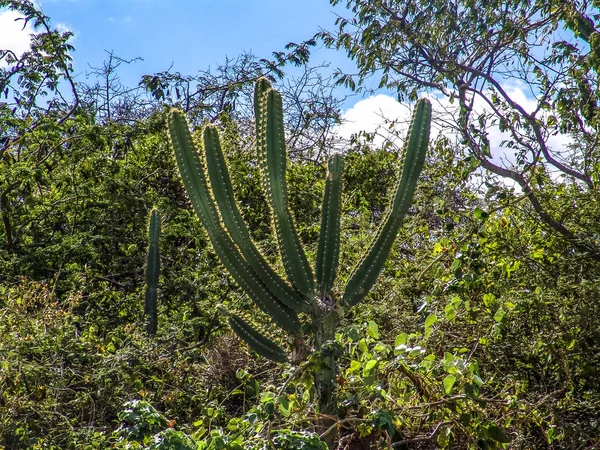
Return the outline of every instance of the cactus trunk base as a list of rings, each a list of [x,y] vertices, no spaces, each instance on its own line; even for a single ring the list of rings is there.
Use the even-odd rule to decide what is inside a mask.
[[[314,337],[314,345],[319,357],[319,365],[314,374],[315,397],[318,402],[319,412],[319,418],[316,425],[320,434],[328,430],[334,422],[333,417],[337,417],[337,402],[335,390],[336,386],[336,376],[337,352],[335,344],[335,333],[340,321],[335,302],[330,296],[326,295],[318,299],[314,307],[312,318]],[[323,438],[330,448],[334,448],[332,445],[336,438],[336,432],[330,432]]]

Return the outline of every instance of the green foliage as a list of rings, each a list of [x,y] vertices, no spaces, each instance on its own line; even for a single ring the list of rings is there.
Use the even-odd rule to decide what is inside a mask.
[[[150,436],[165,428],[168,421],[147,402],[143,401],[133,400],[124,404],[122,409],[117,416],[122,425],[115,431],[115,435],[124,440],[135,441],[142,443]]]
[[[428,158],[415,201],[420,214],[410,214],[370,295],[348,315],[327,351],[337,352],[336,404],[340,415],[340,438],[357,445],[384,443],[392,422],[396,441],[429,436],[439,423],[450,420],[456,425],[439,427],[433,439],[446,449],[480,440],[493,449],[493,424],[511,438],[511,445],[593,446],[599,401],[597,378],[598,328],[595,321],[598,269],[553,237],[518,204],[495,212],[483,207],[462,175],[470,164],[444,146],[434,145]],[[227,284],[216,260],[205,248],[208,239],[191,215],[169,204],[186,205],[162,134],[139,137],[119,170],[143,178],[147,167],[168,167],[171,175],[162,186],[158,177],[148,180],[149,204],[157,204],[170,218],[161,240],[164,265],[162,291],[167,304],[154,341],[131,324],[142,323],[139,304],[143,274],[117,279],[128,291],[106,281],[86,279],[83,261],[54,283],[12,277],[1,285],[2,325],[1,353],[7,355],[1,369],[3,437],[6,448],[31,448],[40,443],[66,449],[78,443],[109,445],[118,413],[125,401],[140,397],[177,421],[177,430],[210,449],[225,444],[232,448],[268,448],[269,433],[308,433],[317,405],[308,392],[316,386],[312,373],[323,368],[319,354],[314,352],[303,366],[278,368],[250,357],[231,337],[212,337],[209,346],[192,348],[209,322],[215,303],[248,310],[244,303],[231,304],[224,292],[236,288]],[[340,280],[348,276],[385,212],[385,191],[393,187],[392,177],[370,192],[374,177],[395,172],[400,161],[388,152],[356,147],[345,159],[344,185],[352,181],[354,193],[342,204]],[[147,213],[131,214],[118,203],[131,204],[125,191],[115,191],[114,214],[99,216],[114,225],[114,239],[123,239],[135,230],[135,252],[121,255],[120,248],[91,246],[89,266],[110,276],[109,255],[134,272],[143,264],[147,242]],[[240,210],[247,222],[261,226],[268,213],[260,193],[260,176],[247,164],[253,154],[240,152],[228,144],[223,149],[238,172],[232,171],[235,194],[242,199]],[[291,208],[302,218],[299,235],[320,226],[314,200],[323,195],[322,170],[295,164],[289,166],[290,194],[302,188],[306,193]],[[258,248],[274,252],[276,245],[259,226],[250,230]],[[92,221],[97,208],[81,220],[108,234],[107,224]],[[83,227],[74,229],[84,243],[90,236]],[[565,189],[560,195],[575,199],[576,191]],[[225,130],[224,143],[238,134]],[[55,257],[62,249],[56,232]],[[315,234],[310,245],[316,250],[319,239]],[[109,191],[97,180],[99,192]],[[585,214],[595,214],[591,203]],[[106,307],[117,313],[106,317]]]
[[[171,428],[172,424],[150,404],[144,401],[134,400],[125,403],[122,410],[118,414],[118,419],[121,423],[120,427],[113,432],[111,437],[115,440],[115,448],[163,450],[196,450],[199,444],[183,432]]]
[[[600,155],[595,148],[599,117],[597,85],[600,65],[600,36],[597,24],[600,17],[598,5],[572,1],[525,2],[518,0],[502,6],[496,2],[479,3],[468,0],[448,1],[412,0],[405,5],[394,2],[372,2],[368,0],[331,0],[332,5],[345,4],[348,11],[337,19],[335,29],[316,34],[327,46],[343,50],[356,64],[358,70],[354,74],[337,73],[338,82],[354,90],[363,90],[367,80],[372,79],[381,87],[393,89],[400,99],[415,100],[419,92],[426,90],[439,98],[453,123],[459,148],[468,150],[473,162],[486,174],[486,183],[501,192],[506,185],[517,185],[522,192],[528,192],[530,207],[546,227],[566,240],[584,256],[600,261],[600,248],[595,240],[596,230],[581,214],[567,214],[552,201],[551,191],[565,179],[580,190],[582,201],[598,201],[598,174],[600,170]],[[525,101],[526,90],[512,86],[531,87],[531,94]],[[511,164],[499,163],[506,156]],[[561,142],[554,140],[553,136],[560,136]]]
[[[245,331],[260,341],[270,316],[256,310],[236,283],[231,281],[209,245],[210,235],[189,209],[164,128],[167,110],[125,100],[116,114],[95,105],[92,86],[76,85],[77,106],[57,94],[57,83],[69,87],[69,34],[56,31],[29,1],[0,1],[37,24],[32,50],[15,64],[2,65],[0,77],[9,89],[0,110],[0,445],[9,449],[173,448],[259,450],[280,448],[333,449],[433,446],[441,448],[597,448],[600,421],[598,263],[544,221],[528,198],[480,170],[483,161],[492,161],[478,116],[470,116],[472,141],[460,144],[443,135],[430,145],[410,210],[368,295],[340,318],[299,304],[305,300],[287,281],[269,286],[296,294],[288,306],[299,310],[302,337],[271,330],[266,348],[278,356],[298,356],[298,364],[274,364],[251,355],[214,306],[237,312]],[[338,180],[334,157],[326,167],[317,155],[329,154],[323,134],[313,134],[314,149],[307,151],[293,128],[286,128],[289,162],[285,166],[287,209],[308,261],[315,262],[315,292],[328,291],[339,304],[343,287],[388,215],[402,160],[393,140],[376,149],[365,132],[351,139]],[[208,79],[209,86],[228,86],[224,98],[241,108],[220,113],[219,91],[205,89],[191,100],[188,117],[196,124],[206,117],[214,118],[212,160],[205,168],[209,194],[229,185],[215,167],[228,167],[231,192],[216,194],[217,217],[248,266],[270,268],[282,281],[287,269],[276,253],[278,245],[249,121],[252,86],[242,80],[258,78],[264,65],[251,65],[253,71]],[[575,46],[556,41],[547,55],[562,66],[563,84],[544,84],[544,67],[523,66],[553,100],[539,109],[543,135],[572,130],[582,151],[567,162],[598,184],[595,144],[597,35],[594,14],[567,3],[552,13],[540,2],[531,5],[554,26],[566,25],[577,34]],[[585,182],[555,176],[543,151],[535,162],[512,146],[534,193],[551,216],[575,232],[582,245],[598,245],[600,215],[596,191]],[[405,9],[416,17],[418,43],[448,48],[456,43],[484,44],[482,56],[495,49],[480,36],[500,36],[520,14],[507,6],[500,17],[495,4],[479,4],[457,23],[440,4],[429,2],[421,11]],[[144,263],[148,255],[148,212],[155,206],[168,224],[161,232],[161,311],[156,334],[150,338],[143,328]],[[373,2],[361,2],[372,9],[361,15],[367,34],[386,27],[369,50],[384,51],[397,31]],[[536,124],[528,124],[490,96],[501,115],[499,125],[530,139]],[[156,89],[184,88],[187,78],[160,75]],[[455,27],[464,39],[440,40],[442,18]],[[288,125],[303,114],[293,109],[289,93],[282,92]],[[468,41],[473,23],[483,23],[478,42]],[[309,97],[321,113],[331,106],[320,98]],[[238,207],[228,219],[223,213],[227,204]],[[565,35],[550,27],[546,39]],[[196,142],[208,160],[210,147]],[[405,89],[390,72],[388,82]],[[386,123],[399,141],[405,136]],[[418,76],[433,74],[420,65]],[[452,84],[431,76],[427,82]],[[264,284],[269,272],[257,277]]]
[[[149,238],[149,243],[146,266],[146,287],[144,309],[144,315],[146,319],[146,327],[148,334],[152,335],[156,334],[158,318],[157,309],[157,291],[160,272],[160,253],[159,249],[160,231],[160,216],[158,210],[153,209],[150,214],[148,230]]]

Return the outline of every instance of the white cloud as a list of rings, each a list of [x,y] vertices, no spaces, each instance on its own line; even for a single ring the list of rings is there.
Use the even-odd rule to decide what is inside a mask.
[[[336,131],[343,139],[349,139],[352,135],[362,131],[369,133],[376,133],[374,140],[374,146],[380,146],[388,139],[401,146],[396,137],[406,135],[412,114],[412,105],[400,102],[388,95],[380,94],[359,101],[352,107],[345,111],[342,115],[342,124],[337,127]],[[437,120],[443,117],[448,121],[449,115],[440,107],[444,105],[432,98],[434,105],[432,131],[432,138],[435,138],[444,127]],[[393,121],[395,132],[391,133],[388,127]],[[436,102],[439,107],[435,108]]]
[[[358,101],[355,105],[344,112],[342,117],[343,123],[338,127],[337,132],[344,138],[349,139],[351,135],[362,131],[373,132],[383,125],[385,119],[401,119],[408,120],[410,113],[406,105],[398,102],[393,98],[387,95],[380,94]]]
[[[337,127],[336,131],[343,139],[349,139],[351,135],[362,131],[378,133],[374,141],[374,146],[381,146],[386,139],[392,139],[395,145],[399,146],[403,143],[386,131],[390,120],[396,123],[396,135],[405,136],[412,113],[411,105],[401,103],[391,96],[380,94],[359,101],[342,114],[343,123]],[[452,105],[446,97],[440,97],[428,96],[432,103],[433,111],[433,121],[431,138],[435,139],[440,134],[458,140],[458,134],[456,130],[458,119],[458,108],[456,102]],[[508,140],[511,136],[506,132],[501,132],[499,126],[487,126],[488,137],[494,162],[507,167],[514,163],[515,159],[514,150],[505,148],[501,145],[504,140]],[[526,87],[512,83],[503,87],[513,100],[523,107],[525,111],[530,112],[534,111],[537,105],[536,100],[526,95],[525,91]],[[560,134],[547,137],[547,145],[552,153],[556,155],[568,151],[568,146],[572,141],[568,135]],[[474,110],[475,114],[485,111],[490,112],[490,107],[481,99],[476,99]]]
[[[29,23],[23,28],[23,21],[15,21],[22,17],[16,11],[5,10],[0,12],[0,49],[13,51],[18,57],[28,50],[30,43],[30,34],[34,32],[33,28]],[[0,67],[6,66],[5,61],[0,61]]]
[[[60,22],[56,24],[55,27],[58,31],[62,33],[67,32],[73,32],[73,30],[71,26],[65,23]]]

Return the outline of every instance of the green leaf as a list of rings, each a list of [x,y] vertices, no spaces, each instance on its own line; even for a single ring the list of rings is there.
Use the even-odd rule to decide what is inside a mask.
[[[278,396],[279,409],[283,415],[287,417],[288,416],[290,415],[289,406],[289,402],[286,396],[280,396],[279,398]]]
[[[494,295],[492,294],[484,294],[482,299],[485,306],[489,308],[490,308],[494,305],[495,301],[496,300]]]
[[[400,333],[400,334],[396,336],[394,345],[397,347],[403,344],[406,344],[408,339],[408,335],[405,333]]]
[[[500,323],[506,314],[506,312],[501,306],[496,312],[493,317],[496,322]]]
[[[437,323],[437,318],[435,314],[431,314],[426,318],[425,323],[425,328],[430,328],[436,321]]]
[[[494,424],[490,424],[487,428],[487,432],[490,438],[500,443],[510,443],[510,439],[501,428]]]
[[[449,304],[445,306],[445,316],[447,320],[453,320],[456,316],[456,309],[454,305],[453,304]]]
[[[363,369],[363,376],[368,376],[373,369],[374,369],[377,364],[378,361],[376,360],[369,360],[365,365]]]
[[[489,214],[478,207],[476,207],[473,214],[475,218],[479,219],[480,220],[484,220],[488,218],[489,216]]]
[[[412,357],[422,354],[425,350],[421,347],[419,346],[417,346],[413,348],[409,350],[408,349],[409,356]]]
[[[375,339],[379,339],[380,335],[379,336],[378,326],[375,322],[371,321],[369,321],[368,325],[367,334],[371,337]]]
[[[265,392],[261,397],[260,401],[263,403],[273,402],[275,398],[275,394],[272,392]]]
[[[456,379],[453,375],[449,375],[444,378],[443,382],[444,390],[446,394],[450,394],[451,391],[456,381]]]

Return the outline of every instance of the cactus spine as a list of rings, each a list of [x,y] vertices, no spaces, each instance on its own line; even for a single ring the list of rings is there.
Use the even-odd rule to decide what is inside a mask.
[[[286,179],[286,156],[281,96],[264,77],[256,83],[255,100],[257,157],[261,169],[263,185],[271,208],[274,227],[287,278],[283,280],[258,251],[252,240],[235,201],[231,181],[219,141],[219,133],[213,125],[206,125],[203,134],[203,150],[210,189],[205,175],[204,166],[195,147],[183,113],[175,109],[170,112],[168,120],[169,134],[183,181],[193,206],[207,232],[219,259],[242,289],[278,326],[292,334],[295,345],[304,345],[297,312],[307,313],[312,323],[312,343],[314,350],[321,351],[334,337],[342,305],[346,309],[360,302],[373,286],[392,247],[396,235],[411,204],[428,146],[432,108],[428,100],[422,99],[417,102],[405,146],[401,174],[394,190],[390,206],[367,251],[352,272],[341,299],[335,299],[333,291],[338,267],[340,240],[340,227],[343,157],[335,154],[328,162],[328,172],[322,209],[321,227],[314,276],[295,228],[289,208]],[[279,362],[288,360],[285,351],[238,316],[229,313],[229,322],[233,330],[260,355]],[[322,368],[315,375],[315,386],[322,411],[329,411],[334,401],[336,362],[331,354],[321,356]],[[294,348],[294,354],[305,355],[304,349]]]
[[[160,220],[160,216],[157,209],[152,209],[149,221],[149,244],[147,256],[146,273],[146,285],[144,309],[144,314],[146,322],[146,330],[148,334],[153,335],[157,333],[157,290],[160,271],[160,261],[159,242],[161,230]]]

